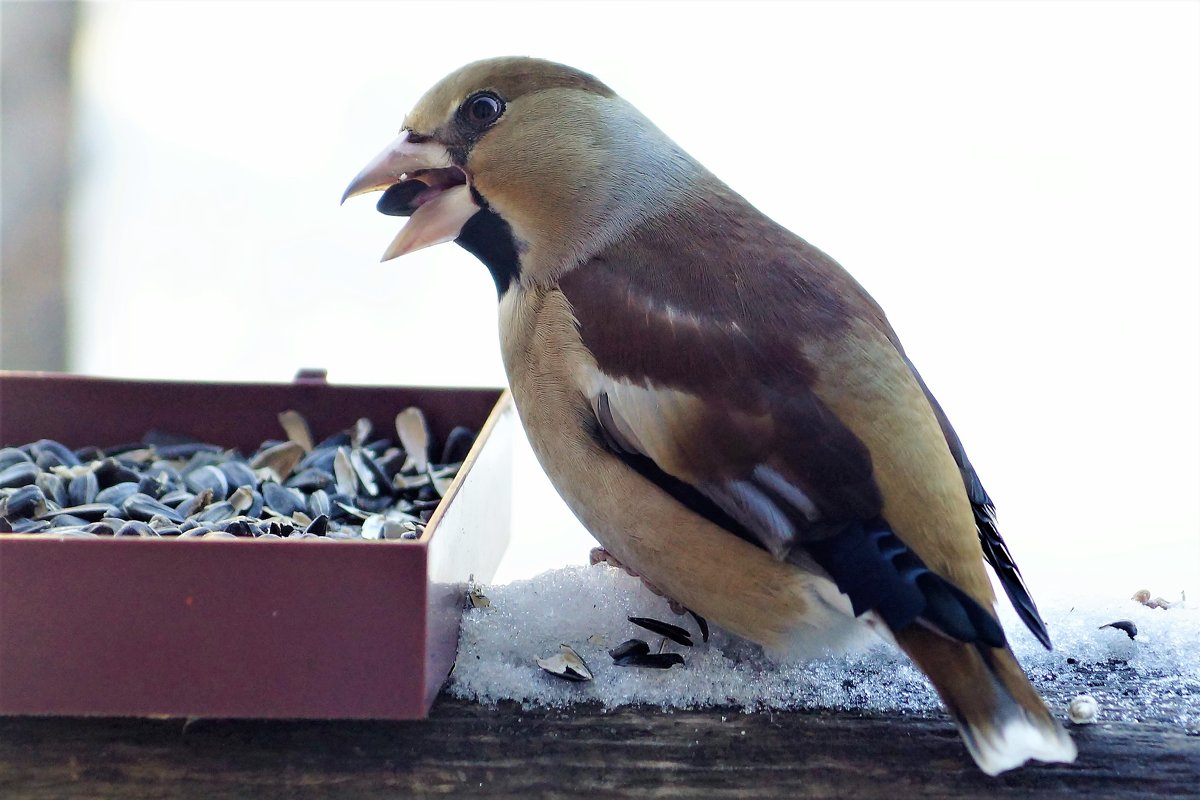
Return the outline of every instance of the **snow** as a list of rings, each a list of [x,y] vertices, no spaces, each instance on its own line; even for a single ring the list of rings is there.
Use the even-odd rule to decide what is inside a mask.
[[[603,565],[593,567],[573,566],[549,571],[527,580],[483,588],[491,607],[468,609],[463,618],[457,662],[448,689],[453,695],[486,703],[512,699],[528,706],[564,707],[583,702],[607,708],[644,703],[665,708],[731,707],[746,710],[814,708],[928,714],[940,711],[940,701],[920,672],[898,651],[881,642],[867,650],[804,663],[774,663],[759,647],[713,627],[710,641],[705,645],[691,616],[675,616],[664,601],[622,571]],[[1048,653],[1026,632],[1007,604],[1001,606],[1001,617],[1018,658],[1054,713],[1064,719],[1069,701],[1083,693],[1097,700],[1101,722],[1152,719],[1198,730],[1200,723],[1200,612],[1183,604],[1165,610],[1146,607],[1129,598],[1139,587],[1130,585],[1105,598],[1047,603],[1041,607],[1056,647]],[[615,666],[607,651],[630,638],[644,639],[655,652],[661,638],[627,621],[628,616],[648,616],[682,626],[693,633],[694,648],[668,643],[668,650],[683,654],[686,664],[663,671]],[[572,683],[550,675],[536,665],[535,658],[554,655],[565,642],[577,651],[595,676],[591,682]],[[1139,631],[1133,641],[1122,630],[1099,627],[1116,620],[1131,620]]]

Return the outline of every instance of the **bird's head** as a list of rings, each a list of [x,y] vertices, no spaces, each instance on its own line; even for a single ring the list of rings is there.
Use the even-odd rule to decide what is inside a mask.
[[[651,215],[661,212],[690,183],[689,176],[700,168],[635,109],[594,77],[565,65],[529,58],[509,57],[475,62],[455,71],[430,89],[407,116],[398,137],[354,178],[342,199],[383,189],[377,208],[384,214],[411,217],[383,255],[384,261],[436,244],[454,240],[481,259],[492,272],[501,295],[514,280],[533,281],[552,278],[583,261]]]

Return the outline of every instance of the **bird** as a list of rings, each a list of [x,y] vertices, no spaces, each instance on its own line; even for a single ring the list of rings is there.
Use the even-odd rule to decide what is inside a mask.
[[[1031,761],[1072,762],[1077,748],[1023,673],[998,620],[988,563],[1025,624],[1049,648],[1047,627],[998,528],[995,508],[946,415],[911,362],[878,302],[833,258],[772,220],[715,176],[611,88],[583,70],[545,60],[514,55],[471,62],[435,83],[404,118],[399,135],[352,180],[341,200],[379,191],[378,211],[409,219],[383,254],[385,260],[453,241],[484,263],[498,294],[500,344],[509,386],[532,448],[559,495],[600,544],[603,558],[626,567],[679,605],[776,654],[824,652],[872,632],[898,646],[932,682],[979,769],[992,776]]]

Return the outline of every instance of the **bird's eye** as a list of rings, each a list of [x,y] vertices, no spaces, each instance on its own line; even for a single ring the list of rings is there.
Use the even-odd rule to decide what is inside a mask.
[[[488,126],[501,116],[504,110],[504,105],[502,100],[494,94],[483,92],[471,96],[462,106],[462,113],[467,122],[478,129]]]

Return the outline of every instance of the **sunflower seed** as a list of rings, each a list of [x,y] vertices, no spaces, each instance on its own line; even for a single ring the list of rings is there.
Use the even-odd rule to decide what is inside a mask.
[[[72,479],[68,486],[68,498],[71,505],[85,505],[94,502],[99,490],[99,482],[94,472],[89,471]]]
[[[445,464],[463,462],[473,445],[477,435],[468,428],[458,426],[453,429],[447,437],[442,453],[441,463]]]
[[[318,489],[309,496],[307,503],[307,510],[310,516],[314,518],[322,515],[329,516],[331,511],[331,505],[329,495],[322,489]]]
[[[121,513],[119,508],[113,505],[104,503],[95,503],[81,506],[70,506],[46,512],[42,518],[50,518],[65,514],[92,522],[115,516]]]
[[[302,511],[307,507],[303,494],[294,489],[289,489],[277,483],[264,483],[262,492],[266,506],[284,516],[290,516],[296,512]]]
[[[219,529],[239,537],[246,537],[253,536],[255,531],[247,521],[242,519],[234,519],[223,524]]]
[[[95,502],[100,503],[105,503],[113,505],[121,505],[127,499],[138,491],[138,486],[137,482],[121,482],[113,485],[99,491],[95,498]]]
[[[229,493],[229,481],[224,471],[216,466],[206,465],[192,471],[184,477],[184,482],[188,489],[197,494],[207,491],[211,492],[211,496],[217,500],[225,500]]]
[[[101,534],[133,538],[156,534],[189,539],[215,532],[331,540],[364,537],[385,540],[419,539],[438,501],[437,493],[447,491],[460,464],[430,464],[428,457],[429,433],[420,410],[408,409],[399,416],[397,434],[403,430],[410,454],[386,436],[373,438],[368,418],[314,446],[300,416],[285,414],[280,420],[290,440],[264,442],[248,463],[238,452],[185,437],[152,432],[142,441],[105,449],[85,447],[72,452],[51,439],[0,451],[0,533]],[[460,430],[454,437],[465,448],[471,434]]]
[[[145,538],[156,537],[159,535],[157,531],[147,523],[136,520],[132,520],[125,523],[120,529],[116,531],[115,535],[119,537],[126,536],[131,536]]]
[[[57,465],[69,467],[79,466],[80,462],[77,456],[69,449],[60,443],[49,439],[43,439],[33,443],[30,447],[29,453],[35,462],[44,469]]]
[[[68,481],[55,474],[42,472],[34,484],[42,490],[44,495],[59,506],[67,506],[72,504],[68,490]]]
[[[219,501],[208,505],[201,513],[192,515],[201,524],[214,523],[226,519],[236,513],[231,504],[226,501]]]
[[[169,490],[168,477],[165,473],[145,474],[138,480],[137,487],[138,492],[153,499],[159,498]]]
[[[175,523],[181,523],[184,518],[174,509],[145,494],[138,493],[131,496],[121,506],[132,520],[148,521],[155,516],[161,516]]]
[[[171,491],[159,498],[161,502],[178,510],[180,505],[184,504],[193,499],[195,495],[186,489],[176,489]]]
[[[68,528],[82,528],[90,524],[87,520],[68,514],[62,514],[60,513],[51,519],[51,529]]]
[[[26,461],[16,463],[0,471],[0,488],[24,487],[34,484],[41,473],[41,469],[34,463]]]
[[[184,442],[176,444],[156,445],[155,449],[159,457],[164,459],[179,460],[191,458],[202,453],[219,453],[224,449],[217,445],[200,442]]]
[[[247,463],[236,460],[229,460],[216,466],[225,474],[229,486],[235,488],[246,486],[253,488],[257,485],[256,475]]]
[[[46,498],[41,489],[34,485],[27,485],[9,494],[0,504],[0,515],[12,518],[35,517],[45,514],[47,509]]]
[[[678,626],[650,618],[636,617],[628,617],[629,622],[644,628],[684,646],[692,647],[693,643],[689,632]]]
[[[624,665],[623,662],[631,656],[644,656],[649,654],[649,646],[647,642],[639,639],[629,639],[608,652],[618,666]]]
[[[286,481],[285,486],[305,492],[311,492],[328,488],[336,482],[332,473],[318,468],[309,467],[298,472]]]
[[[684,659],[679,653],[652,653],[648,654],[631,654],[618,661],[614,660],[614,664],[618,666],[663,669],[668,669],[676,665],[685,664]]]
[[[0,470],[4,470],[13,465],[21,463],[33,463],[27,454],[18,448],[7,447],[0,450]]]
[[[1112,628],[1125,632],[1131,640],[1135,639],[1138,629],[1135,623],[1130,620],[1119,620],[1100,626],[1099,629]]]

